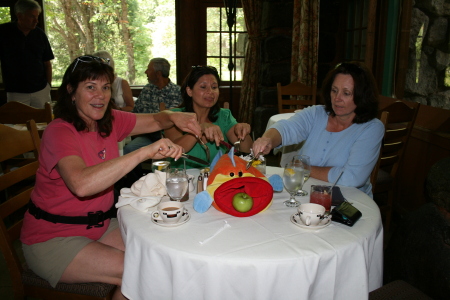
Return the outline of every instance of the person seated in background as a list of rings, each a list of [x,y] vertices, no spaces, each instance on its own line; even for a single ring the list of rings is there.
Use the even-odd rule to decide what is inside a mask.
[[[178,106],[181,102],[181,95],[179,86],[171,82],[169,77],[171,64],[164,58],[153,58],[150,61],[145,72],[149,83],[144,86],[136,102],[133,111],[135,113],[155,113],[159,112],[159,106],[161,102],[165,103],[166,108],[173,108]],[[154,132],[156,133],[143,135],[136,137],[128,144],[124,147],[124,155],[144,146],[148,145],[162,137],[159,132]]]
[[[201,135],[201,129],[194,114],[166,111],[154,114],[135,114],[112,109],[111,94],[111,86],[115,76],[113,68],[103,58],[86,55],[76,58],[65,72],[62,83],[58,91],[59,98],[54,108],[55,119],[48,125],[43,134],[35,187],[32,193],[28,211],[25,214],[21,235],[22,248],[28,265],[35,273],[46,280],[54,287],[59,282],[73,283],[86,282],[103,282],[120,286],[122,282],[125,248],[115,215],[113,187],[116,182],[139,163],[148,159],[171,157],[177,159],[182,155],[182,148],[168,139],[163,139],[124,156],[119,156],[117,143],[129,135],[139,134],[167,129],[175,125],[194,135]],[[125,299],[118,287],[112,299]],[[95,215],[94,219],[87,215]]]
[[[324,181],[334,182],[343,170],[342,175],[337,183],[341,185],[356,187],[372,197],[372,191],[370,181],[370,174],[378,158],[382,139],[384,135],[384,127],[381,121],[376,118],[378,111],[378,94],[376,83],[370,70],[360,62],[351,62],[349,63],[342,63],[328,73],[322,86],[322,94],[325,105],[318,105],[305,108],[287,120],[281,120],[276,123],[253,143],[253,152],[267,154],[272,148],[306,142],[298,153],[310,156],[311,170],[311,176]]]
[[[132,92],[128,81],[120,77],[118,77],[116,72],[114,73],[115,77],[111,87],[112,89],[112,94],[111,98],[113,99],[117,109],[130,112],[134,109],[134,102]],[[93,56],[101,57],[104,58],[109,59],[109,63],[111,67],[115,70],[115,65],[114,60],[109,52],[103,50],[94,53]]]
[[[153,58],[150,61],[145,72],[149,83],[144,86],[136,102],[133,111],[135,113],[155,113],[159,112],[160,103],[165,103],[166,108],[173,108],[178,106],[181,102],[181,95],[179,86],[171,82],[169,77],[171,64],[164,58]],[[148,145],[160,139],[161,137],[161,132],[153,132],[155,133],[145,134],[134,137],[132,141],[126,144],[123,150],[124,154],[127,154],[140,148]],[[126,177],[125,182],[125,186],[129,186],[143,176],[143,170],[141,165],[139,163]]]
[[[249,124],[245,123],[238,123],[231,113],[229,109],[220,108],[218,103],[219,95],[220,78],[216,68],[209,66],[194,66],[185,79],[181,87],[181,93],[183,101],[179,108],[172,109],[172,111],[183,112],[193,112],[196,114],[201,127],[201,135],[199,136],[210,150],[210,158],[213,159],[219,150],[220,142],[224,141],[232,144],[241,139],[240,149],[244,152],[250,152],[250,148],[252,141],[250,134],[251,128]],[[186,132],[182,128],[174,127],[164,131],[165,136],[175,143],[183,147],[186,153],[207,161],[206,153],[200,144],[196,136]],[[184,163],[183,160],[171,161],[171,167],[183,167]],[[186,160],[186,168],[197,168],[202,167],[197,164]]]

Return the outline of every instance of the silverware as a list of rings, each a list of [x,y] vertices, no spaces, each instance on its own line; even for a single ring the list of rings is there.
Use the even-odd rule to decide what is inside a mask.
[[[240,152],[240,145],[241,141],[242,140],[238,139],[239,140],[234,143],[235,152]]]
[[[263,152],[259,152],[257,155],[253,155],[253,156],[247,164],[246,167],[247,171],[248,170],[254,161],[258,160],[258,158],[262,153]]]
[[[200,137],[197,137],[197,139],[205,151],[206,153],[208,163],[210,160],[210,153],[209,149],[205,143],[204,143]]]
[[[207,166],[209,166],[209,162],[203,160],[194,156],[183,153],[182,153],[181,157],[195,162],[202,165]]]

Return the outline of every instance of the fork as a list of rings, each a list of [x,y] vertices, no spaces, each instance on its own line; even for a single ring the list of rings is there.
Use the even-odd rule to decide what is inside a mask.
[[[253,157],[248,162],[246,166],[246,170],[248,170],[254,161],[258,160],[258,158],[262,153],[263,152],[259,152],[257,155],[253,155]]]
[[[197,137],[197,139],[205,151],[206,153],[208,163],[209,161],[210,163],[210,153],[209,149],[205,143],[204,143],[200,137]]]
[[[239,153],[240,151],[240,145],[241,141],[239,138],[238,141],[237,141],[233,144],[235,149],[235,152]]]

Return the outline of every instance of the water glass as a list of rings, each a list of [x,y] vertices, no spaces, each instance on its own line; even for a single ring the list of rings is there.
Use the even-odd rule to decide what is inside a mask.
[[[166,171],[167,175],[166,180],[166,189],[169,196],[171,200],[180,201],[186,194],[188,190],[188,176],[185,169],[181,168],[171,168]]]

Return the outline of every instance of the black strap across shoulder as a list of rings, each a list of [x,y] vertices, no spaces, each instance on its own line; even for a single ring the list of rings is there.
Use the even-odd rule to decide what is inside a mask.
[[[74,224],[84,224],[88,225],[86,229],[89,229],[95,227],[103,227],[105,220],[112,218],[116,216],[116,212],[114,204],[107,212],[100,211],[92,212],[88,212],[87,216],[64,216],[52,214],[45,211],[36,206],[31,200],[29,203],[29,213],[37,219],[42,219],[53,223]]]

